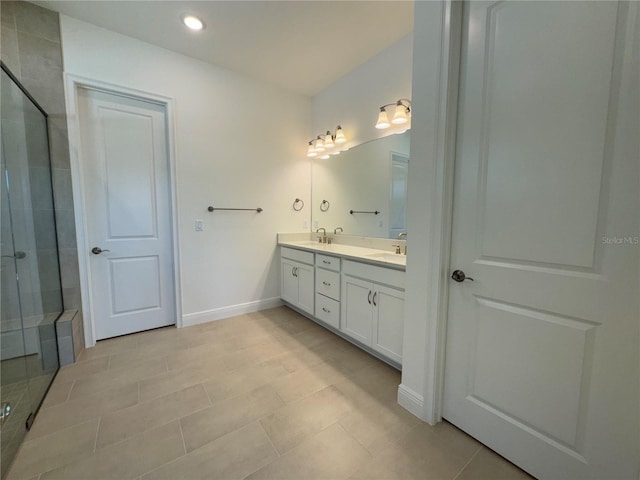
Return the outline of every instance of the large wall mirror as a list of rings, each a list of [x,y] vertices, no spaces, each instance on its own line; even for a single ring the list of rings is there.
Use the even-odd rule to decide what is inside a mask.
[[[328,233],[339,227],[343,228],[343,234],[350,235],[389,238],[397,238],[398,234],[406,231],[406,208],[410,137],[411,132],[407,131],[367,142],[326,160],[314,159],[312,172],[312,223],[314,231],[318,228],[326,228]]]

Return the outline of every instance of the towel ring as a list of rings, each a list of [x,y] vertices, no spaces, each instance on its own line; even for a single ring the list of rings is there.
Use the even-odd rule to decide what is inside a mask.
[[[298,198],[296,198],[293,203],[293,209],[296,211],[301,211],[304,207],[304,201]]]
[[[324,212],[328,211],[330,207],[330,203],[326,200],[323,200],[320,205],[320,207],[319,207],[322,212]]]

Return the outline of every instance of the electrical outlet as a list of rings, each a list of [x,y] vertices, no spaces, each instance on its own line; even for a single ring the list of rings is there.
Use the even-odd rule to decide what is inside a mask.
[[[195,231],[204,231],[204,224],[203,220],[199,219],[196,219],[195,222]]]
[[[308,219],[304,219],[303,223],[303,227],[306,231],[309,227],[309,223]]]
[[[319,228],[319,222],[318,220],[314,220],[313,224],[313,228],[315,229]]]

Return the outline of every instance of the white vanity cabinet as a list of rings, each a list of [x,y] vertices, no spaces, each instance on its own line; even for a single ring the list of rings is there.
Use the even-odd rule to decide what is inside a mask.
[[[357,251],[343,247],[332,245],[332,251],[325,247],[321,251],[306,246],[299,248],[281,245],[281,298],[288,304],[313,320],[360,347],[397,367],[402,364],[402,356],[405,292],[405,272],[396,265],[385,266],[388,262],[371,262],[364,247]],[[376,256],[381,253],[374,250]]]
[[[341,327],[342,332],[394,361],[398,363],[402,363],[402,353],[404,310],[404,272],[396,270],[350,261],[344,261],[342,278]]]
[[[281,298],[287,302],[303,311],[313,315],[315,306],[314,301],[314,253],[283,247],[281,249]]]
[[[320,254],[316,254],[315,263],[316,267],[315,272],[315,290],[316,294],[315,317],[319,320],[337,329],[340,329],[340,307],[341,295],[340,288],[341,284],[340,273],[341,258]]]

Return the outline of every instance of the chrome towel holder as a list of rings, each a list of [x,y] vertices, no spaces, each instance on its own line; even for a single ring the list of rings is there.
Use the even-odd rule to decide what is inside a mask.
[[[362,211],[350,210],[350,212],[349,213],[353,215],[354,214],[372,214],[377,215],[381,213],[380,211]]]
[[[226,211],[254,211],[258,213],[262,212],[264,210],[260,207],[256,208],[226,208],[209,206],[207,209],[210,212],[225,210]]]
[[[293,203],[293,206],[292,206],[295,211],[301,211],[304,207],[304,201],[299,198],[296,198]]]

